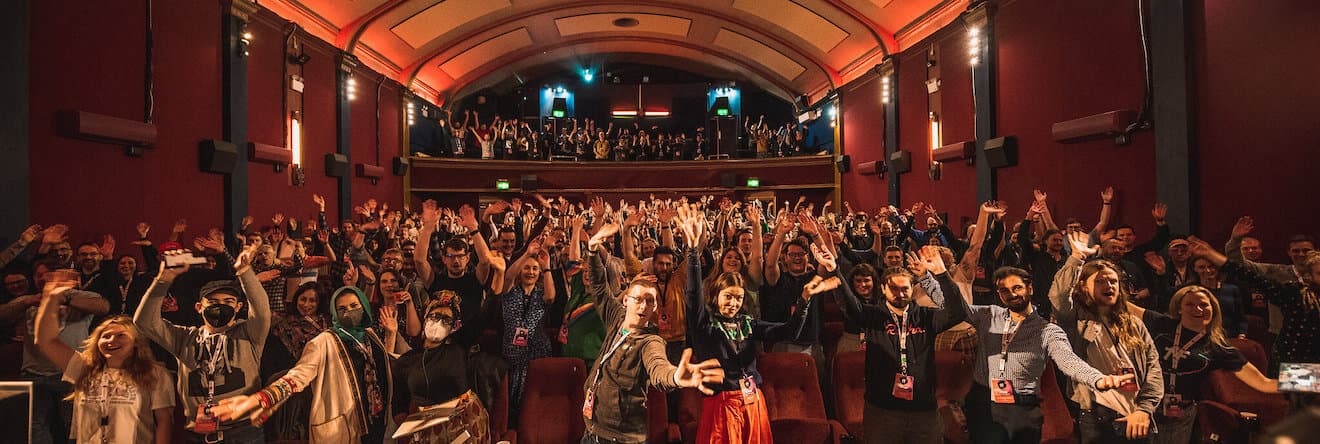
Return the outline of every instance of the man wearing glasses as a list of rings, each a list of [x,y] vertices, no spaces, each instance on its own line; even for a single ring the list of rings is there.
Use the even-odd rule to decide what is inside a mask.
[[[431,235],[436,232],[440,218],[440,211],[435,201],[428,200],[423,203],[422,221],[416,253],[416,266],[419,279],[431,295],[446,290],[454,292],[461,302],[460,313],[462,323],[467,327],[454,333],[455,339],[461,344],[468,347],[474,346],[485,328],[483,302],[490,289],[501,288],[505,263],[502,256],[488,247],[481,233],[473,208],[466,205],[459,209],[459,224],[467,231],[466,240],[462,237],[455,237],[444,243],[441,253],[442,270],[436,271],[430,261]],[[469,266],[473,250],[475,250],[478,263],[475,268]],[[418,305],[426,306],[428,301],[421,300]]]

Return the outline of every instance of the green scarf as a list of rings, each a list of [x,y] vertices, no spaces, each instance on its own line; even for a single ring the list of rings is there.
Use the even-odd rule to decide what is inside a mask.
[[[354,340],[358,343],[363,343],[366,339],[366,327],[374,324],[372,313],[372,308],[366,295],[361,289],[351,286],[344,286],[335,291],[331,299],[330,313],[333,323],[333,330],[344,340]],[[342,326],[338,313],[334,306],[335,301],[344,293],[351,291],[358,297],[363,310],[363,317],[358,326],[349,328]]]
[[[731,318],[728,318],[718,314],[713,315],[716,327],[720,330],[732,341],[737,343],[750,338],[752,331],[752,327],[753,321],[750,315],[740,313]],[[733,329],[726,328],[726,323],[735,323],[736,327]]]

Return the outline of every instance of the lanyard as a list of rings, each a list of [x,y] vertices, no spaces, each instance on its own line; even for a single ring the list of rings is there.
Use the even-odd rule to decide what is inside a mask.
[[[1011,314],[1006,312],[1006,327],[1004,332],[1001,336],[1001,360],[999,366],[1000,377],[1003,378],[1005,374],[1006,365],[1008,358],[1008,348],[1021,326],[1021,322],[1015,323],[1012,319]]]
[[[102,444],[107,444],[109,441],[108,437],[109,433],[109,398],[110,394],[109,389],[111,377],[108,371],[101,372],[101,391],[100,414],[99,423],[100,427],[101,441]]]
[[[907,322],[907,308],[901,313],[893,313],[899,318],[898,327],[899,348],[900,360],[900,370],[903,375],[907,375],[908,371],[907,340],[908,333]]]
[[[210,334],[204,331],[199,338],[199,345],[202,356],[202,366],[204,366],[205,376],[205,382],[207,389],[206,405],[210,406],[214,405],[215,384],[214,376],[221,364],[225,363],[226,353],[229,351],[227,345],[227,336],[222,333]]]
[[[1169,372],[1169,381],[1168,383],[1169,391],[1172,392],[1176,386],[1179,362],[1183,356],[1188,354],[1188,350],[1203,337],[1205,336],[1205,332],[1200,332],[1185,344],[1181,344],[1181,333],[1183,329],[1180,324],[1176,329],[1173,347],[1172,345],[1166,353],[1172,355],[1170,358],[1172,366]]]
[[[596,374],[593,380],[592,387],[593,392],[599,383],[602,376],[603,370],[608,360],[621,345],[624,341],[631,331],[627,329],[621,329],[620,332],[622,333],[612,346],[609,349],[600,359]]]

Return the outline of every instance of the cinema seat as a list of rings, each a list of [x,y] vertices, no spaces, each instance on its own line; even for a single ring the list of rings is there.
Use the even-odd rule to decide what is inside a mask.
[[[648,412],[648,444],[665,444],[681,440],[681,435],[677,425],[668,422],[668,411],[666,393],[653,387],[648,390],[646,407]]]
[[[936,376],[937,384],[936,389],[937,407],[944,420],[946,443],[962,444],[968,442],[966,430],[966,420],[961,407],[971,387],[974,368],[974,361],[961,351],[935,351]]]
[[[678,395],[679,404],[677,414],[678,423],[677,426],[681,434],[682,442],[686,444],[694,444],[696,441],[696,436],[702,412],[703,395],[695,389],[691,388],[684,388],[679,390]]]
[[[824,402],[821,394],[814,361],[810,355],[798,353],[764,353],[758,359],[758,369],[763,377],[762,389],[766,398],[767,409],[771,420],[771,430],[776,442],[803,444],[818,444],[837,443],[845,430],[841,424],[826,417]]]
[[[515,429],[506,431],[501,439],[517,444],[558,444],[578,442],[582,437],[585,427],[581,414],[584,400],[583,387],[585,383],[587,370],[583,361],[577,358],[550,357],[531,361],[527,377],[520,418]]]
[[[863,398],[865,390],[865,351],[860,351],[839,353],[835,356],[831,367],[835,409],[837,421],[843,425],[848,434],[859,438],[863,437],[863,428],[862,424],[865,402]]]
[[[1269,362],[1265,347],[1260,343],[1251,339],[1229,338],[1228,341],[1230,345],[1238,349],[1250,363],[1263,372],[1268,368]]]

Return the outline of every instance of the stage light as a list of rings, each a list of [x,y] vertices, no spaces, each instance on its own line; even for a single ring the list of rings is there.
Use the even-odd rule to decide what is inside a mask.
[[[345,92],[346,96],[349,101],[354,101],[356,97],[356,82],[351,73],[345,83]]]
[[[972,67],[979,63],[979,58],[982,51],[982,42],[980,36],[980,27],[971,27],[968,32],[968,48],[969,62]]]
[[[891,82],[890,77],[888,75],[881,77],[882,87],[882,104],[889,104],[891,99]]]
[[[242,38],[250,43],[254,38],[253,34],[249,31],[246,31],[242,33]]]
[[[415,106],[413,102],[409,101],[410,102],[406,102],[406,106],[407,122],[409,126],[415,125]]]
[[[293,165],[300,165],[302,158],[301,133],[301,125],[299,120],[295,118],[290,119],[290,146]]]
[[[942,137],[940,133],[940,124],[938,116],[933,111],[929,115],[930,145],[929,149],[932,151],[942,146]]]
[[[591,83],[594,79],[594,75],[591,70],[587,69],[584,69],[582,73],[583,80],[587,83]]]

